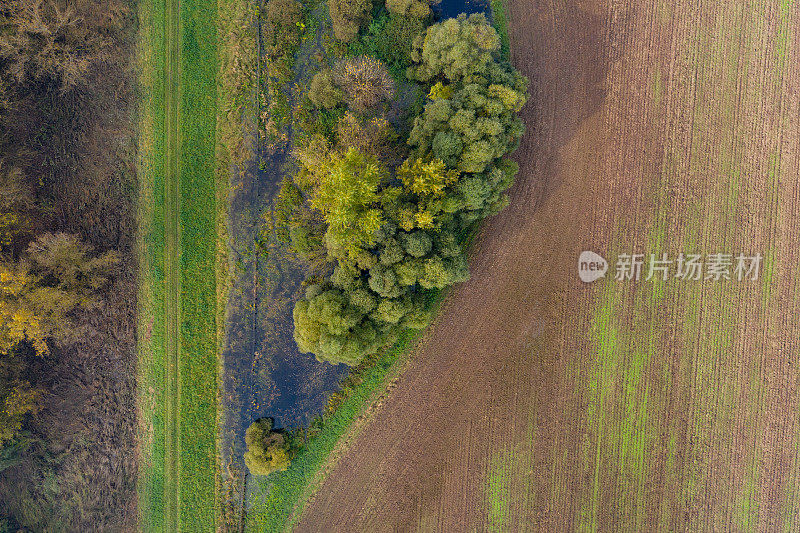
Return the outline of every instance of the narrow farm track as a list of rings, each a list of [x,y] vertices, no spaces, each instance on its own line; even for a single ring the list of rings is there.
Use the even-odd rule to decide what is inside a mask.
[[[164,49],[166,53],[164,94],[165,116],[164,166],[165,170],[165,246],[164,250],[165,280],[164,306],[165,342],[165,411],[164,518],[165,532],[181,532],[180,521],[180,319],[180,252],[179,157],[180,153],[179,140],[180,64],[179,52],[180,46],[180,23],[179,0],[167,0],[165,12],[165,38]]]
[[[532,98],[524,113],[528,129],[516,157],[522,167],[507,210],[487,223],[474,249],[471,280],[454,290],[432,331],[387,399],[335,465],[303,512],[297,531],[796,531],[800,526],[800,272],[800,8],[796,1],[760,0],[748,3],[702,0],[675,3],[658,0],[553,2],[519,0],[511,1],[513,63],[531,79]],[[624,282],[608,278],[586,286],[578,280],[576,262],[581,250],[593,250],[613,260],[621,253],[763,254],[765,263],[757,282],[679,280]]]
[[[216,175],[217,77],[216,0],[143,0],[139,5],[140,24],[141,106],[139,145],[139,282],[138,311],[140,464],[139,491],[140,528],[145,531],[214,531],[216,527],[217,426],[218,316],[217,293],[218,279],[225,279],[219,236],[224,234],[227,183]]]

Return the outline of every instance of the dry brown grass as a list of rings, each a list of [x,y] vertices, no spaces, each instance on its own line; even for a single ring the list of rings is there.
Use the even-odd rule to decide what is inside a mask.
[[[134,529],[136,520],[135,385],[134,322],[135,303],[134,216],[132,204],[136,186],[134,161],[132,37],[133,18],[125,8],[118,12],[96,12],[93,17],[120,17],[114,21],[98,20],[107,41],[107,54],[84,72],[84,84],[63,93],[59,87],[39,80],[12,94],[16,100],[5,141],[13,147],[9,151],[28,176],[35,176],[37,201],[46,207],[37,218],[34,231],[57,230],[76,233],[100,251],[115,249],[123,255],[122,267],[99,307],[85,317],[88,333],[76,344],[34,364],[36,378],[49,390],[44,411],[27,427],[38,441],[23,454],[21,463],[0,473],[0,515],[14,516],[20,524],[36,531],[121,531]]]

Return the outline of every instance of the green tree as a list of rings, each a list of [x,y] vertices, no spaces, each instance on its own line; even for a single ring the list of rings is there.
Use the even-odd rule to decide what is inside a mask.
[[[399,226],[408,232],[416,228],[435,231],[451,217],[448,216],[460,207],[454,204],[453,187],[458,181],[458,172],[454,169],[448,169],[440,159],[434,159],[427,161],[413,157],[406,160],[397,170],[397,176],[403,184],[402,193],[395,204],[387,207],[387,212],[397,220]]]
[[[363,286],[363,282],[361,274],[361,268],[354,262],[338,262],[333,271],[329,279],[334,286],[345,291],[351,291]]]
[[[457,238],[452,229],[452,226],[443,228],[438,232],[436,233],[434,247],[438,254],[444,257],[455,257],[461,255],[463,252]]]
[[[302,257],[307,258],[322,245],[322,239],[318,239],[311,228],[301,224],[291,226],[289,233],[292,249],[295,253]]]
[[[440,289],[465,281],[469,279],[469,272],[466,260],[463,256],[458,256],[448,259],[444,259],[436,254],[426,259],[425,258],[423,274],[418,281],[423,288],[430,289]]]
[[[406,190],[419,198],[440,197],[444,195],[445,188],[457,182],[459,173],[455,170],[447,168],[442,160],[436,159],[427,162],[420,158],[414,158],[405,161],[397,172],[397,176],[402,182]]]
[[[450,99],[438,98],[428,101],[422,114],[416,118],[408,140],[410,145],[416,147],[419,154],[429,154],[442,161],[449,168],[454,168],[467,173],[482,173],[494,162],[516,148],[524,129],[523,125],[517,114],[526,101],[527,81],[507,64],[490,63],[487,67],[484,75],[470,80],[470,83],[458,83]]]
[[[419,19],[425,18],[431,14],[431,4],[440,2],[430,2],[427,0],[386,0],[386,6],[387,10],[394,14],[407,16]]]
[[[368,281],[369,287],[375,292],[384,298],[395,298],[400,296],[403,291],[398,282],[396,274],[393,269],[380,264],[370,269]]]
[[[333,25],[333,31],[336,38],[345,42],[350,42],[355,39],[361,26],[369,21],[372,8],[372,0],[328,0],[328,6]]]
[[[380,260],[381,264],[388,266],[395,264],[403,260],[406,254],[403,248],[395,238],[390,238],[384,243],[383,248],[380,252]]]
[[[359,41],[351,43],[349,47],[349,53],[353,55],[368,55],[376,57],[384,62],[397,72],[401,72],[411,65],[412,47],[415,40],[424,30],[423,20],[403,14],[388,13],[370,23],[368,29]]]
[[[492,164],[488,170],[479,174],[469,174],[459,181],[456,187],[459,201],[467,211],[461,213],[462,217],[473,213],[472,217],[484,217],[494,215],[507,204],[507,197],[505,192],[511,185],[518,170],[518,165],[514,162],[507,159],[501,159]]]
[[[388,165],[400,163],[400,153],[396,146],[398,137],[388,120],[382,117],[375,117],[368,119],[361,119],[353,113],[348,111],[339,120],[337,128],[337,148],[344,154],[349,149],[353,148]]]
[[[439,99],[444,99],[446,100],[452,97],[453,90],[453,86],[449,84],[445,85],[440,81],[432,86],[428,94],[428,98],[432,100]]]
[[[284,435],[280,433],[272,431],[273,421],[268,418],[263,418],[253,422],[248,428],[245,437],[247,449],[244,455],[245,464],[253,475],[267,475],[273,472],[286,470],[290,463],[290,459]]]
[[[343,100],[344,94],[340,88],[336,86],[332,71],[328,70],[324,70],[314,75],[311,82],[308,95],[313,104],[319,108],[328,109],[338,106]]]
[[[350,303],[364,313],[368,313],[374,309],[377,305],[377,300],[372,292],[362,287],[347,292]]]
[[[432,238],[424,231],[420,230],[416,230],[410,233],[400,233],[400,242],[407,253],[413,257],[422,257],[428,254],[432,248]]]
[[[404,258],[404,260],[394,265],[394,270],[399,284],[404,287],[408,287],[417,284],[419,280],[424,274],[424,259],[416,258],[409,255]]]
[[[479,175],[468,175],[457,184],[468,209],[477,210],[483,207],[487,199],[492,193],[489,183]]]
[[[413,305],[410,298],[400,297],[402,298],[388,298],[380,301],[372,315],[377,321],[384,322],[388,324],[397,324],[404,317],[413,310]]]
[[[304,193],[311,194],[315,190],[326,175],[330,172],[332,159],[331,146],[328,140],[320,134],[313,134],[305,144],[301,144],[294,148],[293,154],[300,165],[299,171],[295,174],[294,179],[296,183]]]
[[[388,341],[388,337],[380,332],[365,315],[365,310],[356,303],[352,303],[343,289],[313,285],[307,289],[306,294],[295,306],[293,314],[294,318],[294,336],[301,353],[314,353],[318,360],[351,365],[356,365],[367,355],[376,351],[380,346]]]
[[[425,308],[423,302],[420,301],[415,303],[411,311],[404,316],[399,325],[404,328],[419,330],[426,328],[429,324],[431,319],[431,311]]]
[[[469,75],[483,72],[488,64],[494,60],[500,48],[500,37],[483,14],[473,14],[468,17],[463,14],[455,18],[451,18],[428,28],[427,32],[416,39],[411,58],[419,64],[408,69],[408,77],[423,81],[428,81],[440,76],[452,81],[458,81]]]
[[[354,149],[350,149],[342,156],[334,152],[330,154],[328,172],[324,173],[311,199],[312,206],[323,214],[328,226],[325,236],[325,243],[334,258],[355,260],[360,249],[370,246],[374,243],[374,233],[381,225],[383,216],[379,204],[378,186],[386,176],[386,171],[375,159]]]
[[[304,198],[299,188],[293,180],[287,176],[281,181],[280,188],[274,200],[273,207],[270,211],[262,216],[273,218],[273,223],[272,228],[279,242],[286,243],[290,242],[290,232],[295,223],[294,222],[295,211],[299,210],[304,203]]]

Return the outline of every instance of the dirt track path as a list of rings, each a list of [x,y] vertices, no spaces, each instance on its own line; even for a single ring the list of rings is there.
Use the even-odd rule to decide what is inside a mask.
[[[165,327],[165,393],[166,411],[165,420],[164,523],[166,532],[181,531],[180,520],[180,395],[180,225],[179,185],[180,179],[178,166],[179,150],[179,128],[180,76],[179,71],[180,23],[179,0],[167,0],[165,14],[165,48],[166,52],[165,81],[165,138],[164,143],[165,193],[165,299],[164,321]]]
[[[800,50],[800,11],[795,3],[759,2],[745,7],[720,1],[688,2],[548,2],[519,0],[512,3],[512,49],[515,64],[532,80],[532,99],[525,112],[528,130],[517,157],[522,167],[509,209],[488,223],[475,249],[471,280],[454,291],[429,338],[389,398],[338,463],[304,513],[298,531],[649,530],[792,530],[800,526],[800,423],[800,307],[797,288],[800,215]],[[611,260],[621,253],[761,253],[767,258],[759,282],[617,282],[607,279],[586,287],[577,278],[576,259],[583,249],[596,250]]]

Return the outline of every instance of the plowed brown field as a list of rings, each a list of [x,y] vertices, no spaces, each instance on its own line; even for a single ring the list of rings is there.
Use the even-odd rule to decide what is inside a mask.
[[[513,62],[532,80],[532,96],[524,115],[529,129],[516,156],[522,167],[509,209],[487,223],[473,251],[472,279],[454,290],[434,327],[390,395],[337,462],[305,509],[297,509],[299,531],[558,531],[797,530],[800,526],[800,292],[797,287],[800,245],[800,9],[795,2],[664,1],[554,2],[516,0],[511,5]],[[761,253],[765,258],[759,281],[614,281],[614,256],[630,253]],[[594,250],[612,260],[609,276],[588,286],[577,278],[577,258],[581,250]]]

